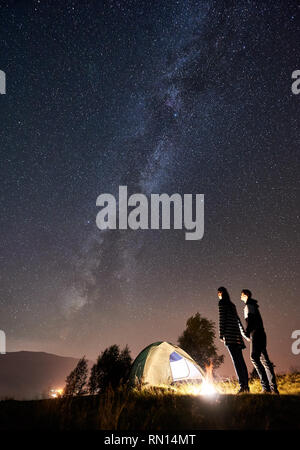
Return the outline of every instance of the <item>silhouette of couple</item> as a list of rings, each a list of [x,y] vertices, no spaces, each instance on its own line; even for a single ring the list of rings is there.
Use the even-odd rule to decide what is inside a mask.
[[[263,392],[279,394],[277,387],[275,374],[273,365],[269,358],[266,347],[266,336],[257,301],[252,298],[251,290],[245,289],[241,291],[241,300],[245,303],[244,312],[244,316],[246,323],[246,329],[243,327],[234,304],[230,299],[228,292],[223,286],[218,289],[219,307],[219,334],[221,340],[227,348],[232,359],[239,382],[240,388],[239,393],[249,392],[248,377],[248,371],[243,356],[242,350],[246,347],[244,343],[243,337],[251,343],[250,358],[259,376]]]

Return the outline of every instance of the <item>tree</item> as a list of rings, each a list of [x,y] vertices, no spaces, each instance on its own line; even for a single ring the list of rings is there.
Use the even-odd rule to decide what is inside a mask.
[[[89,389],[89,393],[94,394],[106,389],[110,385],[115,389],[122,381],[126,382],[128,378],[132,362],[128,345],[121,351],[118,345],[113,345],[103,351],[92,368],[88,385]]]
[[[97,392],[98,388],[98,384],[97,369],[97,364],[94,364],[91,369],[90,378],[89,377],[88,388],[88,392],[92,395],[93,395]]]
[[[215,343],[216,334],[215,329],[215,324],[214,322],[203,317],[198,313],[188,319],[186,323],[186,328],[182,334],[178,339],[179,346],[184,350],[202,367],[207,367],[212,363],[214,369],[218,368],[224,361],[224,355],[218,355]]]
[[[64,391],[64,396],[77,396],[84,395],[86,392],[85,386],[87,381],[88,371],[88,365],[85,356],[79,360],[74,370],[67,376],[66,381],[66,385]]]

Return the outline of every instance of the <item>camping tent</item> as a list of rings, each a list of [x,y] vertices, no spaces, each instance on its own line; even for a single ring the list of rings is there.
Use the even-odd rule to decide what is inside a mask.
[[[169,385],[175,382],[183,381],[202,380],[205,378],[205,373],[189,355],[178,346],[165,342],[156,342],[143,349],[133,363],[130,375],[130,380],[131,384],[143,383],[151,386],[165,384]]]

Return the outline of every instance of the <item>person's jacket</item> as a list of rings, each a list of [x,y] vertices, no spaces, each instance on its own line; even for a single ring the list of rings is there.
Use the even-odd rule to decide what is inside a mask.
[[[244,316],[246,323],[246,328],[245,333],[248,338],[254,335],[252,334],[256,332],[264,334],[264,328],[262,319],[259,310],[258,302],[251,298],[247,300],[247,301],[244,308]]]
[[[237,313],[235,305],[230,301],[225,300],[221,299],[219,302],[219,336],[226,346],[231,345],[237,345],[242,348],[246,348],[243,340],[242,333],[244,334],[244,330],[240,320]]]

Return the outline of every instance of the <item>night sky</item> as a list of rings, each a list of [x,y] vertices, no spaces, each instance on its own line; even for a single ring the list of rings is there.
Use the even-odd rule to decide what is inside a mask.
[[[299,278],[299,193],[300,97],[291,92],[291,73],[300,67],[300,8],[292,1],[237,0],[232,2],[191,0],[29,1],[0,2],[0,69],[6,72],[7,93],[0,96],[1,207],[0,294],[0,326],[7,334],[7,351],[34,350],[93,359],[110,344],[129,345],[133,357],[145,346],[158,340],[176,342],[190,316],[198,312],[218,324],[217,287],[226,285],[242,318],[241,288],[249,288],[259,302],[267,333],[270,358],[281,372],[299,366],[299,357],[291,353],[291,331],[300,329]],[[130,193],[200,193],[205,195],[205,232],[202,241],[186,241],[183,230],[100,231],[96,226],[96,199],[102,192],[117,195],[119,185],[127,185]],[[218,373],[234,373],[226,350],[220,342],[219,346],[227,361]],[[250,369],[248,348],[244,354]]]

